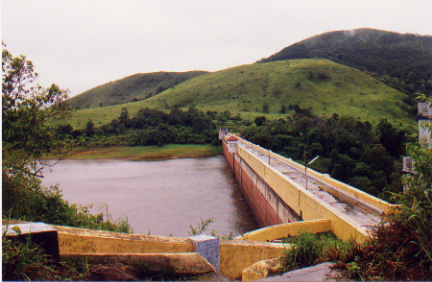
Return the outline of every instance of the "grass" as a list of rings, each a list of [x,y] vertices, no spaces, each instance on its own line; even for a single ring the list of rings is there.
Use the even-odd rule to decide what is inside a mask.
[[[11,239],[3,235],[2,240],[2,281],[31,281],[35,280],[50,281],[80,281],[85,279],[88,274],[88,266],[86,262],[63,262],[65,261],[54,262],[52,258],[46,254],[45,250],[35,243],[29,237]]]
[[[305,267],[312,266],[321,263],[331,261],[334,257],[334,250],[339,249],[341,253],[338,256],[342,256],[341,252],[346,252],[348,246],[353,245],[349,242],[345,243],[338,239],[333,233],[329,232],[321,233],[317,234],[305,232],[299,236],[285,238],[282,242],[292,244],[292,247],[286,249],[282,257],[285,267],[284,271],[290,271]]]
[[[134,115],[139,109],[147,107],[166,110],[175,105],[186,108],[193,104],[198,108],[205,111],[209,110],[222,112],[227,110],[234,114],[240,113],[243,118],[252,120],[256,117],[263,115],[263,103],[268,104],[269,111],[268,118],[275,119],[288,116],[293,111],[280,115],[281,104],[287,106],[297,104],[304,108],[312,108],[314,113],[320,116],[330,117],[335,113],[352,116],[376,125],[381,118],[385,118],[397,127],[416,128],[415,122],[401,107],[402,100],[406,95],[355,69],[326,60],[301,59],[258,64],[243,65],[199,76],[179,84],[151,98],[138,102],[108,107],[80,110],[73,112],[68,116],[51,121],[52,125],[69,123],[75,128],[84,128],[88,120],[92,120],[97,127],[119,117],[122,108],[127,106],[130,115]]]
[[[200,145],[192,144],[187,144],[183,145],[177,144],[171,144],[160,147],[156,146],[137,146],[133,147],[119,146],[96,148],[78,148],[74,149],[64,157],[67,159],[129,159],[135,161],[157,160],[181,158],[204,157],[214,156],[219,154],[222,152],[220,147],[213,146],[209,144]],[[54,156],[46,156],[45,159],[50,159]]]
[[[207,73],[203,71],[193,71],[189,72],[179,72],[181,73],[171,72],[141,73],[133,75],[95,87],[69,99],[69,104],[77,109],[92,108],[128,103],[128,102],[144,100],[159,93],[164,90],[184,81],[189,79]]]

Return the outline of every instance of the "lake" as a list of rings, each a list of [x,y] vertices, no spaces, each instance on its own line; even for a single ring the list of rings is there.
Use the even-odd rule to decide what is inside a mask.
[[[206,158],[193,158],[156,161],[135,162],[124,160],[63,160],[45,172],[42,184],[46,186],[58,184],[63,194],[64,199],[71,203],[82,205],[93,204],[92,213],[108,212],[113,219],[126,216],[135,233],[167,236],[171,234],[175,236],[189,236],[190,225],[197,226],[203,219],[214,218],[214,223],[210,224],[204,234],[210,234],[213,229],[218,237],[226,237],[232,232],[234,236],[258,228],[256,221],[245,200],[238,185],[234,180],[230,170],[222,156]]]

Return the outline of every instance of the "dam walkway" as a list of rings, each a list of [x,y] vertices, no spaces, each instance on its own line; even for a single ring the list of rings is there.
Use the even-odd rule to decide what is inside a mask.
[[[371,230],[380,223],[382,214],[393,213],[398,207],[375,197],[356,188],[332,178],[327,174],[322,174],[292,160],[284,157],[225,131],[220,131],[220,137],[223,141],[224,153],[229,166],[232,170],[235,178],[239,184],[248,203],[255,215],[260,226],[264,228],[272,228],[265,232],[258,230],[246,236],[250,239],[259,237],[267,241],[278,236],[286,237],[289,229],[296,229],[303,228],[313,232],[331,231],[339,238],[345,240],[352,238],[359,242],[370,236]],[[265,233],[274,235],[268,236],[260,236]]]
[[[354,221],[360,224],[360,226],[369,229],[379,223],[380,219],[380,215],[384,211],[348,194],[334,186],[320,180],[312,175],[308,175],[307,171],[301,169],[274,155],[270,151],[245,143],[238,145],[246,150],[256,156],[264,162],[281,173],[285,176],[303,187],[324,202],[330,205],[336,210],[350,218]],[[343,197],[337,195],[343,195]]]

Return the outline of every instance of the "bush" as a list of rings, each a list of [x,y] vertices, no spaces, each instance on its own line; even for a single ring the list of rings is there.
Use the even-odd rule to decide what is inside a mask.
[[[29,281],[34,280],[39,280],[43,277],[45,277],[53,270],[47,265],[50,263],[50,259],[41,248],[32,242],[29,237],[22,241],[8,239],[5,235],[2,239],[2,280],[7,281],[14,280],[18,281],[27,280]]]
[[[282,257],[285,267],[284,271],[289,271],[318,264],[323,262],[330,261],[333,257],[329,255],[329,250],[332,249],[346,250],[347,243],[342,242],[330,232],[318,234],[305,232],[299,236],[285,238],[283,242],[292,244],[291,247],[286,249]],[[338,253],[345,253],[345,251],[341,251]]]
[[[89,266],[85,261],[75,262],[53,262],[50,256],[45,253],[45,251],[32,241],[29,236],[21,239],[14,238],[13,240],[3,236],[2,239],[2,281],[12,281],[10,280],[20,281],[26,280],[31,281],[39,280],[46,281],[85,281],[89,273]]]
[[[304,233],[296,239],[294,243],[285,253],[283,257],[283,261],[285,262],[286,266],[285,270],[291,270],[313,265],[317,263],[321,253],[322,249],[322,245],[317,239],[315,235],[311,233]]]
[[[103,213],[95,215],[91,214],[89,210],[91,206],[83,207],[78,207],[74,204],[70,204],[62,198],[61,192],[56,185],[48,188],[41,186],[39,179],[22,174],[10,175],[3,171],[2,176],[3,185],[2,204],[3,218],[10,218],[29,221],[40,221],[51,224],[62,225],[95,229],[101,229],[113,231],[128,232],[132,231],[127,219],[121,219],[113,223],[103,221]]]

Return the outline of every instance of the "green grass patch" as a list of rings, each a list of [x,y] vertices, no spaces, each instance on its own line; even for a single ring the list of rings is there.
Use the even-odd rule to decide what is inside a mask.
[[[327,262],[342,258],[351,258],[355,255],[352,254],[355,243],[354,241],[343,242],[339,239],[331,232],[320,233],[316,234],[307,232],[300,235],[301,236],[290,237],[283,239],[284,243],[292,244],[292,247],[286,249],[282,258],[285,267],[284,272],[315,265],[320,263]]]
[[[396,126],[414,130],[416,126],[415,122],[401,106],[406,95],[394,89],[358,70],[326,60],[303,59],[257,64],[243,65],[195,77],[166,90],[157,95],[143,101],[113,106],[73,111],[71,115],[51,121],[52,125],[69,123],[76,129],[84,128],[87,121],[92,120],[97,127],[119,117],[122,107],[128,108],[129,114],[134,115],[141,109],[147,107],[167,111],[175,105],[185,109],[192,105],[204,111],[216,111],[220,112],[229,111],[234,115],[240,113],[243,118],[252,120],[256,117],[265,114],[271,119],[275,119],[292,114],[292,110],[285,113],[280,113],[282,104],[287,109],[292,105],[298,104],[301,108],[312,108],[314,114],[319,116],[330,117],[335,113],[341,115],[349,115],[364,121],[369,121],[375,126],[383,117]],[[262,105],[266,105],[265,113]]]
[[[194,144],[187,144],[183,145],[177,144],[169,144],[161,147],[155,146],[135,146],[133,147],[119,146],[96,148],[78,148],[74,149],[64,157],[67,159],[129,159],[135,161],[157,160],[181,158],[206,157],[214,156],[222,153],[222,148],[219,146],[213,146],[209,144],[200,145]],[[46,156],[47,159],[54,157],[52,156]]]
[[[205,74],[205,71],[191,71],[189,72],[179,72],[181,73],[171,72],[141,73],[133,75],[95,87],[69,99],[69,104],[76,109],[97,108],[139,101],[147,99],[177,84],[194,77]]]

